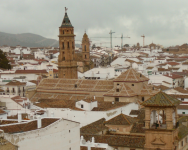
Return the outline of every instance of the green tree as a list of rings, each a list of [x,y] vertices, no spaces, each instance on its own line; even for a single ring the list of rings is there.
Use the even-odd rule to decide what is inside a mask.
[[[9,69],[11,69],[11,65],[9,63],[8,59],[7,59],[5,54],[0,48],[0,68]]]

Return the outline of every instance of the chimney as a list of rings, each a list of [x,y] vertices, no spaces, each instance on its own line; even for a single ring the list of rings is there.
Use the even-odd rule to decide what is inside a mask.
[[[42,120],[40,115],[38,116],[37,117],[37,128],[41,128],[42,124]]]
[[[19,124],[22,120],[22,116],[21,112],[18,112],[18,122]]]
[[[95,141],[94,137],[92,137],[92,138],[92,142],[94,145]]]

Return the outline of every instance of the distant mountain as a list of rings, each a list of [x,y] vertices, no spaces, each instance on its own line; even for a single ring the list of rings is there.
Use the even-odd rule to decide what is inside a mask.
[[[15,46],[19,45],[25,47],[59,47],[59,44],[57,40],[51,39],[46,38],[39,35],[30,33],[16,34],[12,34],[1,32],[0,33],[0,46],[6,45],[9,46]]]

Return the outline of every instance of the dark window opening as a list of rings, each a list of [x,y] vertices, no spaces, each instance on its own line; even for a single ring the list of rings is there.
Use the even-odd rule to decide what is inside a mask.
[[[69,43],[68,41],[67,46],[69,49]]]
[[[64,52],[63,53],[64,55]]]
[[[63,29],[63,33],[64,35],[64,31]]]
[[[140,77],[142,77],[142,74],[140,74]]]
[[[115,101],[118,102],[119,102],[119,98],[115,98]]]
[[[64,42],[62,42],[62,49],[64,49]]]
[[[69,132],[70,134],[70,129]]]
[[[154,91],[154,86],[153,89]]]
[[[86,44],[85,46],[85,52],[86,50]]]
[[[83,104],[81,104],[81,108],[84,108]]]
[[[119,85],[118,83],[117,85]]]
[[[86,54],[85,56],[85,60],[87,58]]]
[[[134,86],[134,84],[131,85]]]
[[[116,92],[119,92],[119,89],[116,89]]]
[[[181,101],[184,101],[184,98],[181,98]]]
[[[74,48],[74,43],[72,41],[72,48]]]
[[[142,101],[146,100],[144,99],[146,98],[142,97]]]
[[[65,60],[65,57],[63,57],[63,60]]]
[[[75,84],[75,88],[77,88],[77,84]]]

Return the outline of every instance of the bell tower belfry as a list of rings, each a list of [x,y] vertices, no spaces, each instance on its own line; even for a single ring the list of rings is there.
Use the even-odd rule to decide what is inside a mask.
[[[180,103],[180,101],[160,91],[160,92],[155,95],[144,102],[141,105],[145,106],[145,128],[144,126],[145,132],[145,143],[144,150],[177,150],[178,142],[178,135],[179,125],[178,120],[177,107]]]
[[[85,32],[82,39],[82,58],[86,63],[88,66],[90,63],[90,42],[87,34]]]
[[[76,79],[78,78],[77,73],[77,63],[75,60],[75,42],[74,27],[73,27],[67,14],[67,9],[65,6],[65,15],[61,25],[59,28],[59,48],[58,65],[58,76],[59,78]]]

